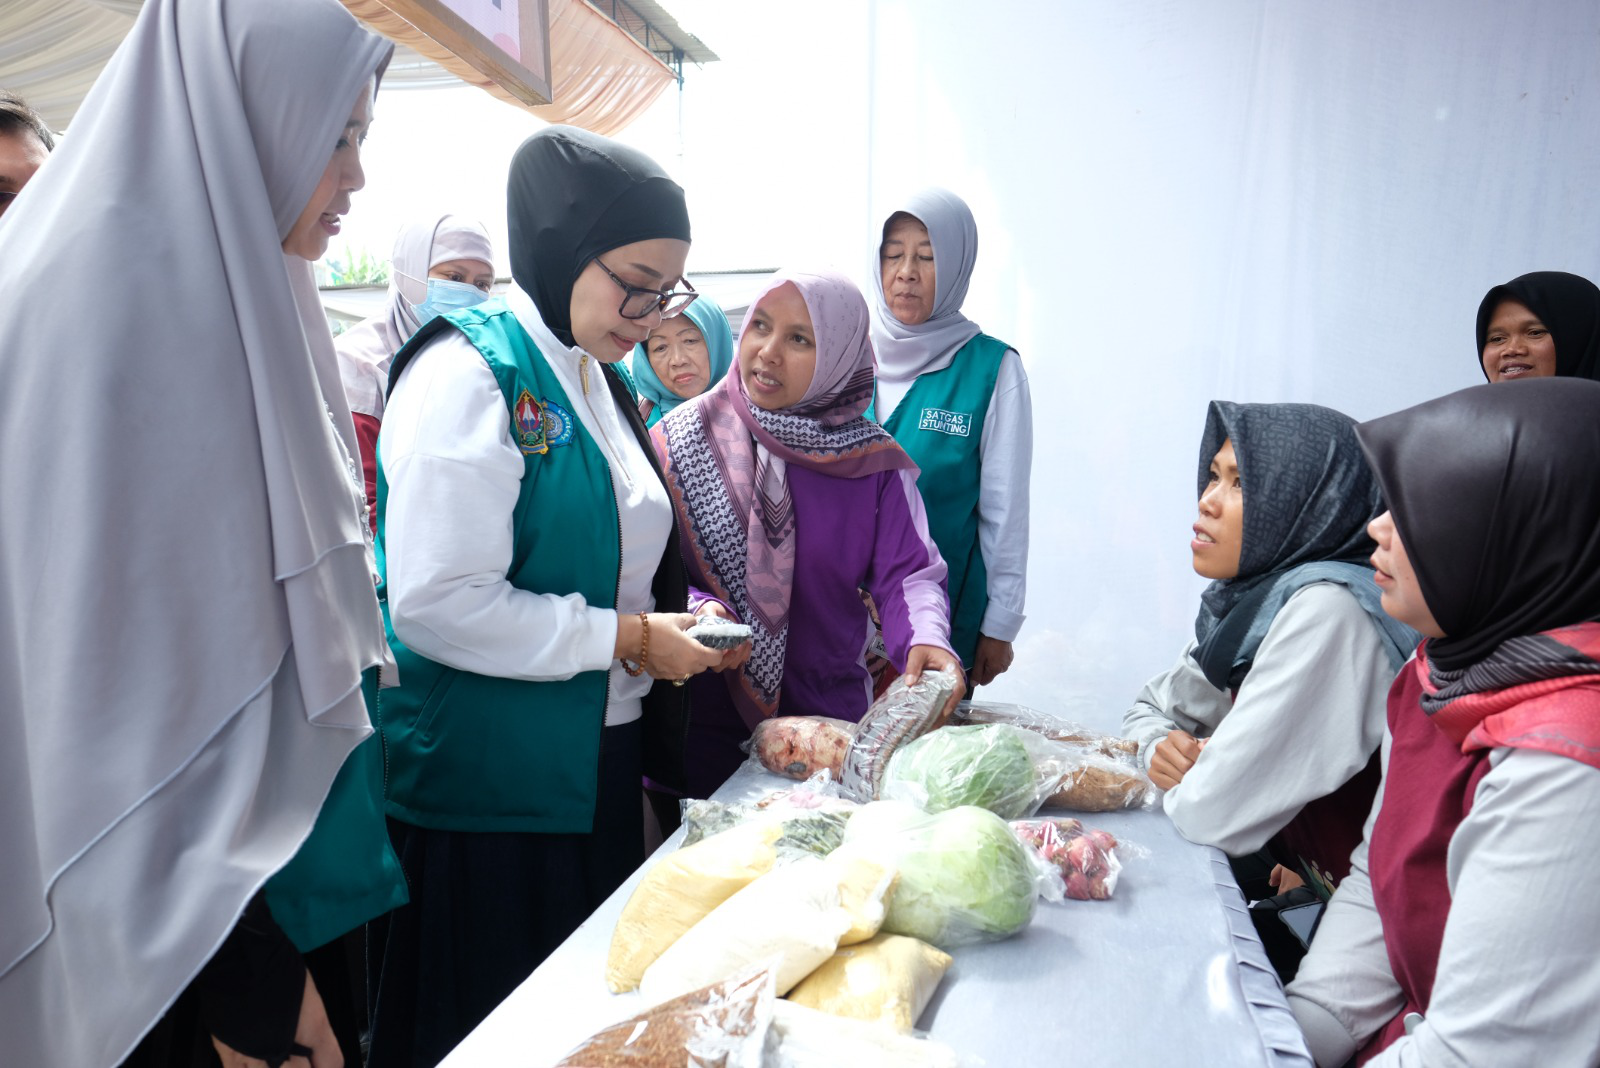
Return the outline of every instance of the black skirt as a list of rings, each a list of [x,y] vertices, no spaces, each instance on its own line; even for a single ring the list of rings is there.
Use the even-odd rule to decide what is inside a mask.
[[[439,1062],[643,863],[643,814],[640,799],[642,729],[637,722],[605,729],[594,828],[591,834],[478,833],[424,829],[391,819],[388,827],[410,889],[410,903],[369,925],[370,1068],[429,1068]]]

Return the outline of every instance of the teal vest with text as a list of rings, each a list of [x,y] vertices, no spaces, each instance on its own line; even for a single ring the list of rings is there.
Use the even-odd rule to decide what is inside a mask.
[[[565,680],[536,682],[480,675],[439,664],[407,648],[394,634],[384,589],[380,587],[386,626],[399,670],[400,686],[379,691],[376,713],[385,748],[385,795],[390,816],[413,825],[445,830],[586,833],[592,829],[600,751],[608,694],[607,670],[585,671]],[[590,607],[615,608],[620,578],[620,525],[608,461],[573,412],[573,403],[512,312],[498,300],[430,322],[395,358],[391,383],[416,351],[443,329],[458,329],[477,348],[499,384],[525,467],[512,520],[513,554],[507,576],[513,586],[534,592],[582,595]],[[380,464],[377,495],[379,564],[382,570],[388,485]],[[461,517],[463,522],[497,522],[496,517]],[[592,375],[598,389],[608,389],[604,373]]]
[[[958,351],[948,368],[920,375],[884,425],[919,467],[918,485],[927,511],[930,533],[947,565],[952,645],[968,669],[972,666],[980,628],[988,605],[987,574],[978,539],[981,474],[980,442],[1002,359],[1010,346],[981,332]]]

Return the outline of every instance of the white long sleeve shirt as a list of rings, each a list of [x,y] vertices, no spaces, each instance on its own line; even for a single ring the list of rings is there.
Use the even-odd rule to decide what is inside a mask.
[[[619,611],[591,606],[575,592],[518,590],[507,579],[513,553],[512,517],[526,464],[510,430],[510,413],[491,370],[471,342],[453,330],[426,346],[403,370],[391,394],[379,438],[380,459],[388,485],[385,537],[389,607],[396,636],[414,651],[448,666],[484,675],[531,680],[553,680],[610,667],[607,726],[631,722],[641,715],[640,700],[653,681],[647,676],[629,677],[613,656]],[[651,584],[674,521],[669,497],[607,388],[593,356],[587,359],[588,394],[580,381],[581,349],[563,346],[544,325],[530,298],[514,287],[506,301],[565,388],[575,417],[606,456],[619,512],[623,550],[618,610],[627,613],[654,610]]]
[[[1030,386],[1019,356],[1014,350],[1007,350],[1001,362],[980,439],[979,546],[986,567],[989,601],[979,632],[1002,641],[1014,641],[1025,619],[1026,571],[1029,535],[1029,492],[1033,436]],[[908,393],[914,380],[895,383],[878,381],[876,415],[880,422],[886,421]]]
[[[1495,749],[1490,755],[1491,770],[1479,781],[1472,808],[1450,839],[1445,872],[1451,897],[1430,1004],[1419,1026],[1368,1063],[1376,1068],[1472,1068],[1519,1065],[1583,1068],[1600,1064],[1600,908],[1594,907],[1595,887],[1600,884],[1600,851],[1592,847],[1592,830],[1600,820],[1600,770],[1561,756],[1530,750]],[[1402,1008],[1403,999],[1389,964],[1368,870],[1368,842],[1380,806],[1376,803],[1363,841],[1352,856],[1352,868],[1329,903],[1309,953],[1286,994],[1318,1066],[1337,1067]],[[1390,739],[1383,746],[1386,777]]]
[[[1365,766],[1383,738],[1387,692],[1394,675],[1378,630],[1352,594],[1335,583],[1313,583],[1294,593],[1275,617],[1235,700],[1208,682],[1194,656],[1196,644],[1191,642],[1171,669],[1149,681],[1123,719],[1123,734],[1139,743],[1139,761],[1147,770],[1154,746],[1174,728],[1208,740],[1192,768],[1162,799],[1166,811],[1185,838],[1239,856],[1260,848],[1310,801],[1333,792]]]

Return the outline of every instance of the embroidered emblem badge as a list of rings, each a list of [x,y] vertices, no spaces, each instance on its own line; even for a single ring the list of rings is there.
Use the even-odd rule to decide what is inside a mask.
[[[543,409],[545,439],[550,449],[568,445],[574,437],[576,426],[574,418],[570,411],[553,401],[545,399],[540,402]]]
[[[921,412],[918,429],[937,432],[954,436],[969,437],[971,429],[971,413],[961,413],[935,408],[924,408]]]
[[[524,389],[520,394],[513,409],[513,420],[517,443],[523,454],[544,454],[548,450],[546,417],[542,404],[534,399],[530,391]]]

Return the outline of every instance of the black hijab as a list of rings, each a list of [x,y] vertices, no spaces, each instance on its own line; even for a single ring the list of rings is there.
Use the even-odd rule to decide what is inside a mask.
[[[1214,400],[1209,408],[1199,456],[1198,493],[1203,494],[1210,480],[1209,467],[1225,439],[1233,443],[1243,491],[1242,541],[1239,572],[1234,579],[1214,581],[1204,592],[1196,624],[1196,659],[1210,682],[1220,689],[1238,687],[1277,612],[1298,589],[1316,582],[1335,582],[1353,593],[1382,633],[1396,668],[1416,645],[1417,635],[1382,612],[1368,559],[1375,547],[1364,528],[1383,508],[1379,486],[1362,454],[1350,416],[1311,404],[1241,404]]]
[[[690,225],[683,191],[648,155],[583,129],[555,124],[533,135],[517,150],[511,165],[508,186],[508,228],[513,279],[530,296],[549,330],[566,345],[572,345],[570,305],[573,282],[592,259],[622,245],[655,238],[690,240]]]
[[[1360,425],[1356,433],[1376,471],[1427,605],[1446,637],[1428,641],[1430,663],[1445,671],[1458,671],[1489,656],[1505,640],[1600,618],[1600,483],[1594,474],[1600,459],[1600,383],[1545,378],[1503,386],[1475,386]]]
[[[1600,380],[1600,287],[1580,276],[1560,271],[1547,271],[1526,274],[1491,289],[1480,303],[1476,325],[1477,351],[1481,368],[1488,326],[1496,308],[1505,300],[1514,300],[1528,307],[1550,330],[1556,353],[1556,376]]]

